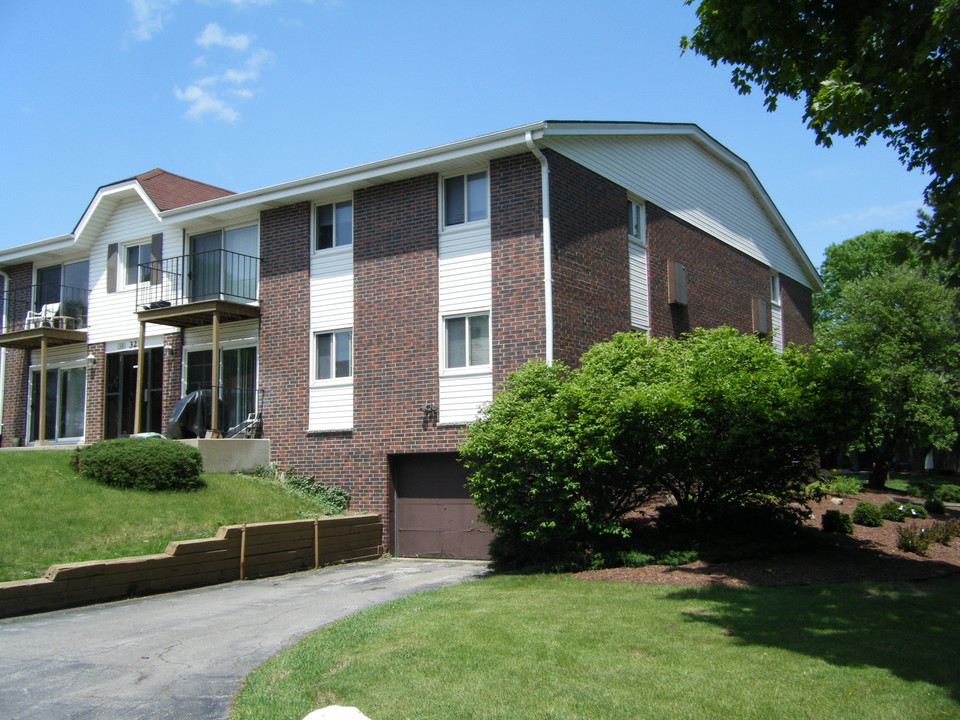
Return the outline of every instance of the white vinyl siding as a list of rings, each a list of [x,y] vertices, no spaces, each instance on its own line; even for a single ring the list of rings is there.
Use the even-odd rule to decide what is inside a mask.
[[[780,276],[776,273],[771,274],[771,327],[773,347],[779,352],[782,352],[785,346],[785,342],[783,331]]]
[[[310,292],[310,336],[305,340],[311,343],[309,387],[309,409],[308,430],[313,431],[331,431],[352,429],[354,420],[353,409],[354,402],[352,377],[326,380],[316,380],[316,361],[315,354],[316,334],[352,328],[354,323],[353,264],[352,245],[315,251],[311,257]]]
[[[791,241],[783,237],[769,211],[741,172],[712,152],[685,136],[663,135],[636,137],[609,135],[605,136],[549,136],[544,138],[544,144],[718,239],[809,287],[810,280],[800,260],[789,248]]]
[[[221,347],[232,345],[258,345],[259,321],[254,319],[234,322],[221,323],[219,327],[219,339]],[[189,351],[205,346],[209,348],[212,344],[212,326],[201,326],[200,327],[186,328],[184,332],[184,350]]]
[[[122,274],[123,262],[118,260],[117,292],[107,293],[107,265],[108,245],[118,243],[118,252],[123,253],[125,246],[134,241],[149,241],[153,234],[163,231],[159,223],[140,198],[136,197],[119,201],[90,250],[90,286],[88,342],[92,344],[109,342],[139,337],[139,327],[136,312],[136,287],[124,288]],[[181,254],[181,231],[177,229],[167,229],[164,233],[163,258]],[[146,330],[152,336],[161,336],[166,333],[174,332],[175,328],[148,323]]]
[[[491,367],[490,363],[477,367],[446,368],[446,337],[445,320],[450,317],[486,314],[489,320],[488,329],[491,342],[488,350],[492,355],[492,340],[496,333],[495,320],[490,313],[491,301],[491,253],[490,232],[488,227],[465,227],[442,233],[439,242],[439,321],[440,355],[438,362],[440,371],[439,384],[439,422],[445,424],[462,424],[475,420],[481,406],[492,400],[493,388]]]
[[[631,239],[628,244],[629,264],[631,326],[636,329],[649,330],[650,326],[647,248]]]
[[[439,398],[440,408],[439,422],[449,424],[468,424],[477,418],[479,407],[492,399],[492,382],[490,372],[466,375],[441,377]]]

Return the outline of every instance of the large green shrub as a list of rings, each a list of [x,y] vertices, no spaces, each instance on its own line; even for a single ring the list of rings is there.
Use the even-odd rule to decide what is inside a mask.
[[[842,353],[801,352],[792,348],[781,354],[764,341],[728,328],[695,331],[681,340],[625,332],[588,350],[577,369],[534,361],[512,373],[483,416],[469,427],[460,454],[470,474],[468,486],[485,519],[501,537],[490,549],[496,559],[560,556],[598,548],[626,531],[620,519],[644,502],[658,495],[674,497],[677,517],[692,530],[707,527],[734,507],[747,505],[781,507],[806,500],[806,484],[815,471],[809,462],[822,450],[855,437],[864,418],[871,387],[852,357]]]
[[[99,442],[79,449],[75,462],[82,475],[112,486],[153,490],[181,490],[194,489],[204,486],[200,476],[202,469],[202,457],[197,449],[175,441],[150,438],[122,438]]]

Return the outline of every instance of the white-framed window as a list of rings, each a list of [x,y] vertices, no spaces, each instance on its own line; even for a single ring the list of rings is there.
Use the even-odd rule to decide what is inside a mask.
[[[628,234],[630,239],[638,243],[643,246],[646,246],[645,219],[645,203],[631,198],[628,202]]]
[[[138,242],[123,246],[122,255],[124,286],[133,287],[141,283],[149,282],[151,278],[150,267],[144,264],[151,262],[151,242]]]
[[[327,332],[319,332],[314,334],[314,379],[319,381],[352,378],[352,329],[342,329]]]
[[[352,245],[353,239],[353,212],[352,201],[345,201],[314,206],[314,250],[318,251]]]
[[[780,278],[779,274],[775,272],[771,272],[770,281],[770,287],[771,291],[770,300],[771,304],[779,306],[781,303],[781,295]]]
[[[442,178],[442,227],[452,227],[475,222],[485,221],[489,219],[489,192],[488,171],[480,171]]]
[[[490,366],[490,314],[485,312],[479,313],[446,317],[443,322],[444,338],[444,367],[448,369]]]

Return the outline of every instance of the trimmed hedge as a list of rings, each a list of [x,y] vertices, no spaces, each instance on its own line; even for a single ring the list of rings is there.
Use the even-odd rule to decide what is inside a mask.
[[[175,441],[153,438],[122,438],[103,441],[78,449],[74,462],[83,476],[112,486],[150,490],[187,490],[196,489],[204,486],[200,476],[202,469],[202,457],[197,449]]]
[[[856,524],[868,527],[880,527],[883,523],[883,517],[879,508],[871,503],[867,502],[859,502],[852,513],[852,521]]]

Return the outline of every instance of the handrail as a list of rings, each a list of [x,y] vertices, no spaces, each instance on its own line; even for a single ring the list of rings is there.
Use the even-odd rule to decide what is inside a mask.
[[[223,300],[240,303],[251,303],[259,300],[259,258],[223,249],[217,249],[203,252],[166,258],[141,264],[141,277],[150,277],[149,281],[138,284],[136,295],[136,306],[138,310],[147,310],[208,300]]]
[[[7,291],[2,297],[4,317],[6,321],[5,333],[9,333],[46,327],[73,330],[87,329],[89,301],[89,290],[52,283],[39,283],[26,288],[20,288]]]

